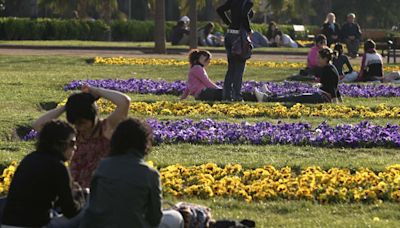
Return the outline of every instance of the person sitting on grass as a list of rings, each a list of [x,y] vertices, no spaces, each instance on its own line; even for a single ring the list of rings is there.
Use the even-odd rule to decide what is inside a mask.
[[[357,81],[365,82],[370,81],[379,81],[383,80],[383,62],[382,57],[376,50],[376,46],[375,42],[371,39],[368,39],[364,44],[364,54],[362,59],[360,71],[358,76]]]
[[[84,212],[83,218],[81,224],[81,228],[92,227],[166,227],[183,228],[184,222],[181,214],[175,210],[162,211],[162,193],[159,173],[156,169],[152,168],[144,161],[144,157],[150,153],[153,138],[152,131],[146,123],[136,119],[129,118],[119,124],[111,138],[111,151],[109,155],[101,161],[96,171],[91,184],[91,191],[89,199],[88,207]]]
[[[79,216],[77,216],[85,202],[83,196],[79,198],[79,194],[74,195],[73,191],[80,188],[73,184],[69,171],[64,162],[69,161],[73,155],[76,148],[76,136],[75,129],[68,123],[61,121],[50,121],[44,125],[39,135],[35,151],[25,156],[17,168],[13,177],[8,194],[6,203],[2,217],[2,227],[79,227]],[[50,218],[50,212],[55,204],[59,207],[64,217],[58,217]]]
[[[307,67],[304,69],[300,70],[299,74],[288,77],[288,80],[301,81],[315,81],[315,76],[318,72],[320,70],[318,54],[320,50],[322,50],[325,46],[326,48],[327,41],[326,36],[322,34],[320,34],[316,36],[314,41],[314,45],[309,52],[307,58]]]
[[[297,95],[279,96],[272,96],[268,90],[264,85],[260,90],[255,87],[255,95],[259,103],[260,102],[282,102],[305,103],[324,103],[341,101],[341,96],[338,87],[339,75],[334,65],[331,64],[331,61],[336,54],[329,48],[325,47],[319,51],[319,66],[321,67],[321,71],[316,75],[321,85],[318,91],[313,93],[305,93]]]
[[[316,36],[315,40],[314,45],[309,52],[307,58],[307,63],[308,75],[315,75],[315,74],[318,70],[320,66],[319,63],[319,51],[326,47],[327,43],[327,39],[325,35],[321,34],[320,34]]]
[[[343,45],[340,43],[336,43],[334,47],[334,51],[338,54],[337,55],[333,60],[333,64],[339,72],[339,76],[340,82],[352,82],[356,80],[358,76],[358,74],[355,70],[354,72],[353,69],[348,57],[344,54],[343,53]],[[345,64],[349,70],[347,72],[343,72],[343,68]]]
[[[94,171],[99,161],[109,153],[109,141],[114,130],[119,123],[127,117],[130,103],[130,98],[126,95],[116,91],[84,85],[82,89],[83,93],[75,93],[69,97],[65,106],[61,106],[46,113],[34,122],[32,125],[35,130],[40,132],[44,124],[59,117],[65,112],[67,120],[77,129],[77,149],[70,165],[70,170],[75,181],[84,187],[88,187]],[[116,107],[114,111],[104,119],[99,118],[95,102],[100,96],[112,102]]]
[[[223,89],[210,80],[206,71],[206,68],[210,63],[212,56],[209,51],[193,49],[189,54],[189,59],[190,69],[188,74],[188,78],[186,88],[183,93],[180,99],[186,99],[189,95],[194,96],[195,100],[208,101],[222,101],[222,97]],[[255,96],[251,93],[243,93],[243,99],[247,101],[256,101]]]
[[[190,31],[186,28],[185,22],[181,20],[179,20],[176,25],[172,28],[171,35],[171,44],[174,45],[188,45],[189,43],[189,35]]]

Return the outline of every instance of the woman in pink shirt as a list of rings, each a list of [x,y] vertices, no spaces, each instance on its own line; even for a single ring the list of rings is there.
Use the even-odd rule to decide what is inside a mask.
[[[194,96],[196,100],[214,101],[218,101],[222,99],[222,88],[218,86],[210,80],[205,69],[209,64],[212,56],[210,52],[202,50],[195,49],[190,52],[189,57],[190,69],[188,75],[187,86],[181,98],[182,99],[186,99],[190,95]]]
[[[320,71],[319,62],[319,51],[326,47],[327,43],[327,39],[325,35],[321,34],[320,34],[316,36],[314,41],[314,45],[310,50],[307,57],[307,66],[305,69],[301,69],[299,73],[299,74],[288,77],[288,80],[301,81],[314,81],[316,80],[315,75],[318,74],[319,69]]]
[[[222,101],[222,95],[223,89],[210,80],[205,69],[209,64],[212,57],[211,53],[208,51],[195,49],[190,52],[189,57],[190,69],[188,74],[188,78],[185,91],[181,97],[181,99],[186,99],[190,95],[194,96],[196,100],[209,101]],[[252,93],[243,93],[243,99],[247,101],[256,101],[256,96]]]
[[[315,39],[315,45],[313,46],[308,54],[307,61],[307,68],[311,71],[309,72],[313,72],[313,70],[319,67],[319,57],[318,59],[319,54],[318,54],[320,50],[324,48],[327,44],[327,39],[325,35],[321,34],[319,34]]]

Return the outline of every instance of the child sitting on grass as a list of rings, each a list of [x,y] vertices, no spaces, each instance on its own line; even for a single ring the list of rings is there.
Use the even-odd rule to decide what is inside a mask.
[[[359,74],[355,71],[353,71],[353,68],[349,60],[348,56],[346,56],[343,52],[343,45],[340,43],[336,43],[334,47],[334,51],[337,53],[337,57],[336,57],[332,60],[333,64],[336,68],[338,70],[340,82],[352,82],[356,80]],[[343,68],[345,64],[349,70],[347,72],[343,72]]]

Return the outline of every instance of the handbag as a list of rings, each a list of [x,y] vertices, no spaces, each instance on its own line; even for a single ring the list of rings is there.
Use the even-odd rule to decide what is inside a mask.
[[[252,43],[249,35],[247,31],[242,26],[239,30],[239,37],[233,41],[231,51],[234,56],[238,56],[243,59],[246,60],[250,58],[252,54],[252,50],[254,47]],[[244,11],[244,7],[248,0],[244,0],[242,7],[242,11]]]

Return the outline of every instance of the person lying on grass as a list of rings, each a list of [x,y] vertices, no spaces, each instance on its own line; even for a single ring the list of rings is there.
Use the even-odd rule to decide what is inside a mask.
[[[126,95],[116,91],[105,89],[92,87],[84,85],[81,93],[75,93],[69,97],[65,106],[61,106],[46,113],[31,124],[35,130],[40,132],[44,124],[54,119],[59,118],[65,111],[67,120],[77,129],[77,149],[70,165],[70,170],[74,179],[85,188],[89,186],[93,173],[99,161],[108,154],[110,149],[109,144],[112,133],[118,124],[127,117],[130,103],[130,98]],[[108,116],[104,119],[99,119],[95,101],[101,97],[107,99],[116,105],[116,109]]]
[[[196,100],[207,101],[222,101],[222,97],[223,89],[210,80],[206,71],[207,66],[209,65],[212,57],[211,53],[209,51],[193,49],[189,54],[189,59],[190,69],[188,73],[188,79],[186,84],[186,88],[183,93],[180,99],[186,99],[189,95],[193,96]],[[243,99],[247,101],[257,101],[253,93],[243,93]]]
[[[339,75],[337,70],[331,62],[336,53],[332,52],[331,49],[326,47],[319,51],[319,66],[321,69],[316,76],[321,85],[317,92],[311,93],[305,93],[296,95],[280,96],[272,96],[270,92],[266,86],[263,86],[260,90],[255,87],[255,95],[257,98],[258,102],[282,102],[305,103],[321,103],[334,102],[341,101],[341,96],[338,87]]]
[[[82,197],[75,197],[73,191],[79,189],[78,185],[73,185],[68,168],[65,166],[64,162],[70,160],[76,148],[76,133],[74,127],[67,123],[62,121],[49,121],[42,128],[36,146],[36,150],[24,157],[17,168],[11,183],[2,217],[2,227],[78,227],[79,223],[79,216],[77,216],[85,202],[83,195],[76,194]],[[50,212],[54,205],[58,205],[62,213],[66,217],[58,217],[50,218]],[[69,220],[65,218],[74,218]]]

